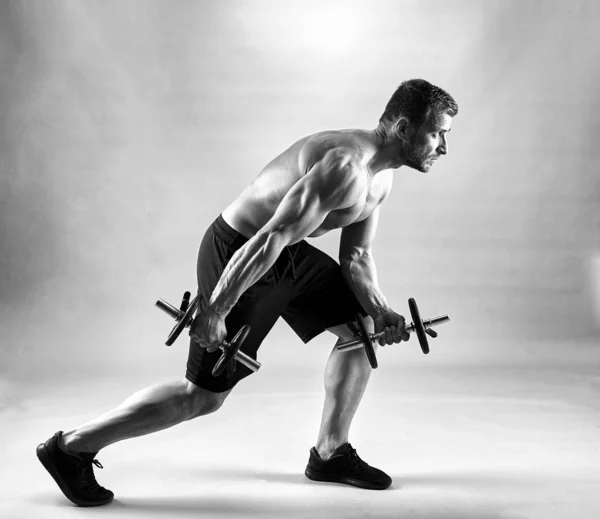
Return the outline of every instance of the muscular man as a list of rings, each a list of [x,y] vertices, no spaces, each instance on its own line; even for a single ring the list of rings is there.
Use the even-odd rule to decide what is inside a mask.
[[[391,192],[394,169],[407,166],[426,174],[438,158],[448,152],[447,134],[459,107],[448,93],[422,79],[404,81],[393,94],[375,130],[346,130],[321,132],[301,139],[269,163],[233,203],[209,226],[200,245],[197,266],[199,309],[193,323],[185,379],[146,388],[131,396],[115,409],[64,434],[61,430],[36,449],[39,458],[69,500],[81,506],[101,505],[113,500],[113,493],[96,483],[92,465],[102,468],[95,456],[102,448],[122,440],[155,432],[218,410],[235,385],[252,371],[239,363],[235,372],[213,377],[211,371],[221,353],[216,346],[234,335],[244,323],[252,328],[241,350],[255,359],[259,346],[281,315],[305,343],[327,329],[342,340],[353,336],[348,326],[360,311],[373,332],[384,331],[380,345],[408,340],[404,318],[391,309],[378,284],[372,249],[381,206]],[[370,489],[386,489],[392,484],[390,476],[364,462],[348,442],[349,428],[366,387],[372,370],[362,349],[341,353],[334,347],[325,370],[325,400],[320,428],[315,446],[311,448],[305,474],[310,480],[338,482]],[[339,251],[339,264],[304,240],[342,227]]]

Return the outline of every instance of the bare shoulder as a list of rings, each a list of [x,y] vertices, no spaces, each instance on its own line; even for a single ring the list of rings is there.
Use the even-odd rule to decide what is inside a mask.
[[[317,133],[307,138],[299,151],[299,165],[302,171],[307,172],[316,164],[321,162],[325,162],[333,166],[340,167],[352,166],[355,158],[355,149],[352,145],[352,141],[346,136],[339,132],[332,131]]]
[[[363,169],[359,167],[351,146],[341,140],[333,133],[317,134],[308,140],[300,150],[299,165],[304,176],[304,181],[323,196],[333,196],[345,207],[352,205],[364,190],[366,186],[367,178]]]

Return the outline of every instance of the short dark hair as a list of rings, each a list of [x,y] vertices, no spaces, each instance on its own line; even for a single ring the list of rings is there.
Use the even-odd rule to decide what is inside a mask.
[[[380,124],[392,123],[398,120],[402,116],[406,116],[414,125],[421,126],[431,111],[434,110],[439,113],[446,113],[453,118],[458,112],[458,106],[455,100],[447,92],[423,79],[411,79],[401,83],[392,96],[379,120]]]

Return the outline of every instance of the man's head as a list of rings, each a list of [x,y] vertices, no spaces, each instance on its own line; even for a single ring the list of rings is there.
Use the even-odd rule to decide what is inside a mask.
[[[379,121],[379,125],[397,148],[398,158],[406,165],[422,172],[427,172],[435,160],[448,152],[447,134],[450,130],[452,119],[458,112],[458,106],[454,99],[445,91],[422,79],[412,79],[404,82],[395,91]]]

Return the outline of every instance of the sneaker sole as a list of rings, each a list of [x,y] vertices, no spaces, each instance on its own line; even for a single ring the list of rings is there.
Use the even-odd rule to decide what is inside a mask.
[[[108,503],[112,501],[114,496],[104,500],[94,501],[88,501],[82,500],[74,496],[60,475],[50,457],[44,443],[38,445],[36,452],[38,458],[44,467],[55,481],[63,493],[70,501],[79,506],[84,507],[100,506]]]
[[[315,481],[340,483],[371,490],[385,490],[392,484],[384,486],[372,484],[367,482],[346,477],[335,476],[330,474],[325,474],[316,472],[307,467],[305,471],[305,474],[308,479]]]

